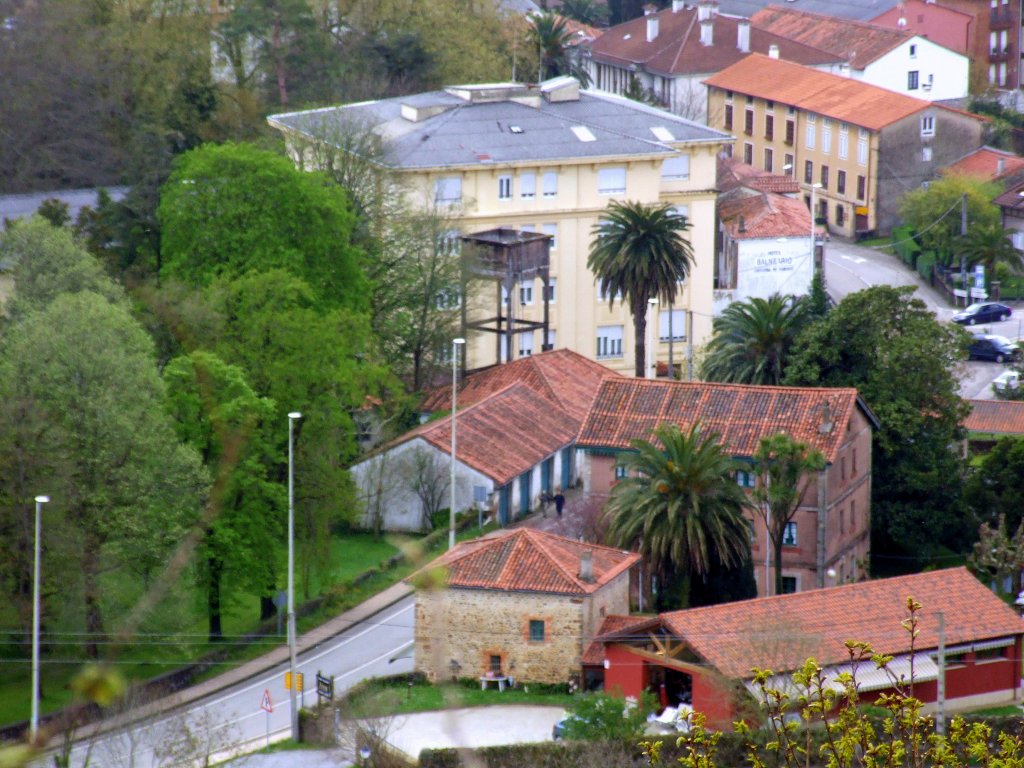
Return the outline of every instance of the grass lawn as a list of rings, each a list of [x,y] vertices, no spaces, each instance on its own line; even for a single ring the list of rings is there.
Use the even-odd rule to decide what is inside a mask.
[[[370,717],[464,707],[472,707],[502,704],[526,704],[568,707],[576,697],[549,686],[522,686],[500,692],[492,686],[483,691],[475,681],[462,681],[453,684],[433,685],[423,682],[416,682],[411,685],[389,681],[374,681],[359,689],[342,708],[346,717]]]

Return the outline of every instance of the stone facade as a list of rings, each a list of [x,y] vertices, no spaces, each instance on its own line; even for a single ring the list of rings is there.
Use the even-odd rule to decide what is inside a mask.
[[[514,678],[518,682],[563,683],[580,670],[583,651],[596,633],[604,616],[608,614],[624,614],[629,612],[629,571],[625,571],[590,595],[568,595],[532,592],[505,592],[496,590],[453,588],[433,591],[421,590],[417,592],[415,635],[415,669],[434,681],[451,677],[472,678],[482,676],[491,671]],[[543,639],[536,638],[537,624],[531,640],[531,622],[543,622]]]

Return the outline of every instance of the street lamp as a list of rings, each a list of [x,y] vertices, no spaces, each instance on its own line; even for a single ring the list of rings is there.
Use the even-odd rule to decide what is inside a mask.
[[[465,338],[459,337],[452,340],[452,398],[451,421],[450,490],[449,550],[455,546],[456,530],[455,511],[456,505],[456,460],[457,438],[456,416],[457,406],[457,368],[459,347],[465,344]]]
[[[816,256],[816,222],[815,199],[815,190],[822,188],[822,183],[814,183],[810,185],[810,217],[811,221],[810,230],[810,247],[812,262],[812,270],[817,271]],[[822,259],[821,274],[822,272],[822,282],[824,285],[824,259]]]
[[[297,700],[298,682],[296,656],[296,626],[294,600],[294,423],[303,416],[299,411],[287,413],[289,422],[288,449],[288,568],[287,591],[287,626],[290,662],[290,705],[292,738],[297,743],[299,739],[299,722]]]
[[[33,584],[33,610],[31,692],[30,741],[35,744],[38,732],[39,710],[39,645],[40,623],[40,586],[41,518],[42,504],[50,502],[50,498],[45,495],[35,496],[35,526]]]
[[[653,325],[658,318],[657,311],[658,300],[655,296],[648,299],[648,306],[650,313],[647,325],[647,330],[648,342],[646,345],[646,374],[645,378],[656,379],[656,358],[654,350],[654,337]]]

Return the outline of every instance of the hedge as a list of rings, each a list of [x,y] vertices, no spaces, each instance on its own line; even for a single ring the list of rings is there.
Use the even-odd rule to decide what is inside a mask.
[[[934,269],[937,261],[934,252],[930,251],[925,251],[918,256],[916,268],[921,277],[930,282],[931,282]]]
[[[912,228],[907,226],[895,227],[892,232],[892,247],[896,254],[909,266],[913,268],[921,251],[919,244],[913,239],[914,233]]]

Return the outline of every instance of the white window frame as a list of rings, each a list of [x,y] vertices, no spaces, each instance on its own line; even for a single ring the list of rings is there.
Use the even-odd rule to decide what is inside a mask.
[[[756,485],[756,476],[753,472],[745,470],[736,470],[736,484],[743,488],[754,488]]]
[[[858,156],[857,161],[859,166],[866,166],[868,162],[868,140],[865,138],[858,138]]]
[[[815,149],[816,129],[816,121],[814,115],[808,115],[806,120],[805,137],[805,143],[806,149],[811,150]]]
[[[920,135],[923,137],[933,137],[935,134],[935,118],[931,115],[926,115],[921,117],[920,122]]]
[[[599,195],[607,195],[624,194],[626,191],[626,169],[623,165],[614,167],[604,168],[598,169],[598,177],[597,190]]]
[[[598,326],[596,331],[597,349],[596,359],[611,359],[623,357],[623,347],[624,325],[612,325],[610,326]]]
[[[499,201],[510,201],[512,198],[513,181],[511,175],[500,175],[498,178],[498,197]]]
[[[558,173],[554,171],[548,171],[543,173],[542,182],[542,191],[543,197],[549,199],[557,197],[558,183]]]
[[[435,204],[442,205],[450,205],[460,203],[462,199],[462,180],[461,176],[449,176],[436,179],[434,185],[434,196]]]
[[[557,302],[557,278],[549,276],[547,288],[548,300],[549,305]],[[544,292],[544,289],[542,285],[542,296]]]
[[[686,311],[683,309],[673,309],[671,310],[659,310],[659,342],[665,342],[669,341],[669,316],[671,311],[672,323],[672,341],[684,341],[686,338]]]
[[[519,293],[520,304],[523,306],[530,306],[534,304],[533,289],[533,283],[532,282],[525,282],[520,284]]]
[[[557,334],[556,329],[549,328],[547,332],[547,345],[552,349],[556,348],[556,340]]]
[[[534,336],[533,331],[525,331],[517,334],[517,338],[518,354],[520,358],[531,356],[534,351]]]
[[[829,125],[823,123],[822,130],[822,145],[821,150],[823,154],[828,155],[831,153],[831,129]]]
[[[557,239],[558,227],[557,223],[546,223],[541,225],[541,233],[551,236],[550,245],[550,250],[553,251],[557,250]]]
[[[790,520],[785,526],[782,538],[782,542],[783,546],[798,546],[798,533],[797,522]]]
[[[661,173],[662,180],[687,180],[690,176],[690,158],[688,154],[679,154],[665,159],[662,164]]]
[[[931,146],[922,147],[922,153],[921,158],[922,162],[931,162],[933,157],[933,151]]]
[[[840,130],[838,141],[838,155],[839,159],[846,160],[848,157],[848,145],[849,141],[848,132]]]
[[[597,282],[597,294],[599,302],[606,303],[610,301],[610,295],[602,288],[602,283],[599,279]],[[620,303],[623,299],[623,295],[621,291],[618,291],[615,296],[615,301]]]
[[[535,198],[536,192],[536,174],[532,172],[529,172],[520,174],[519,178],[520,194],[520,198],[526,200],[531,200]]]

